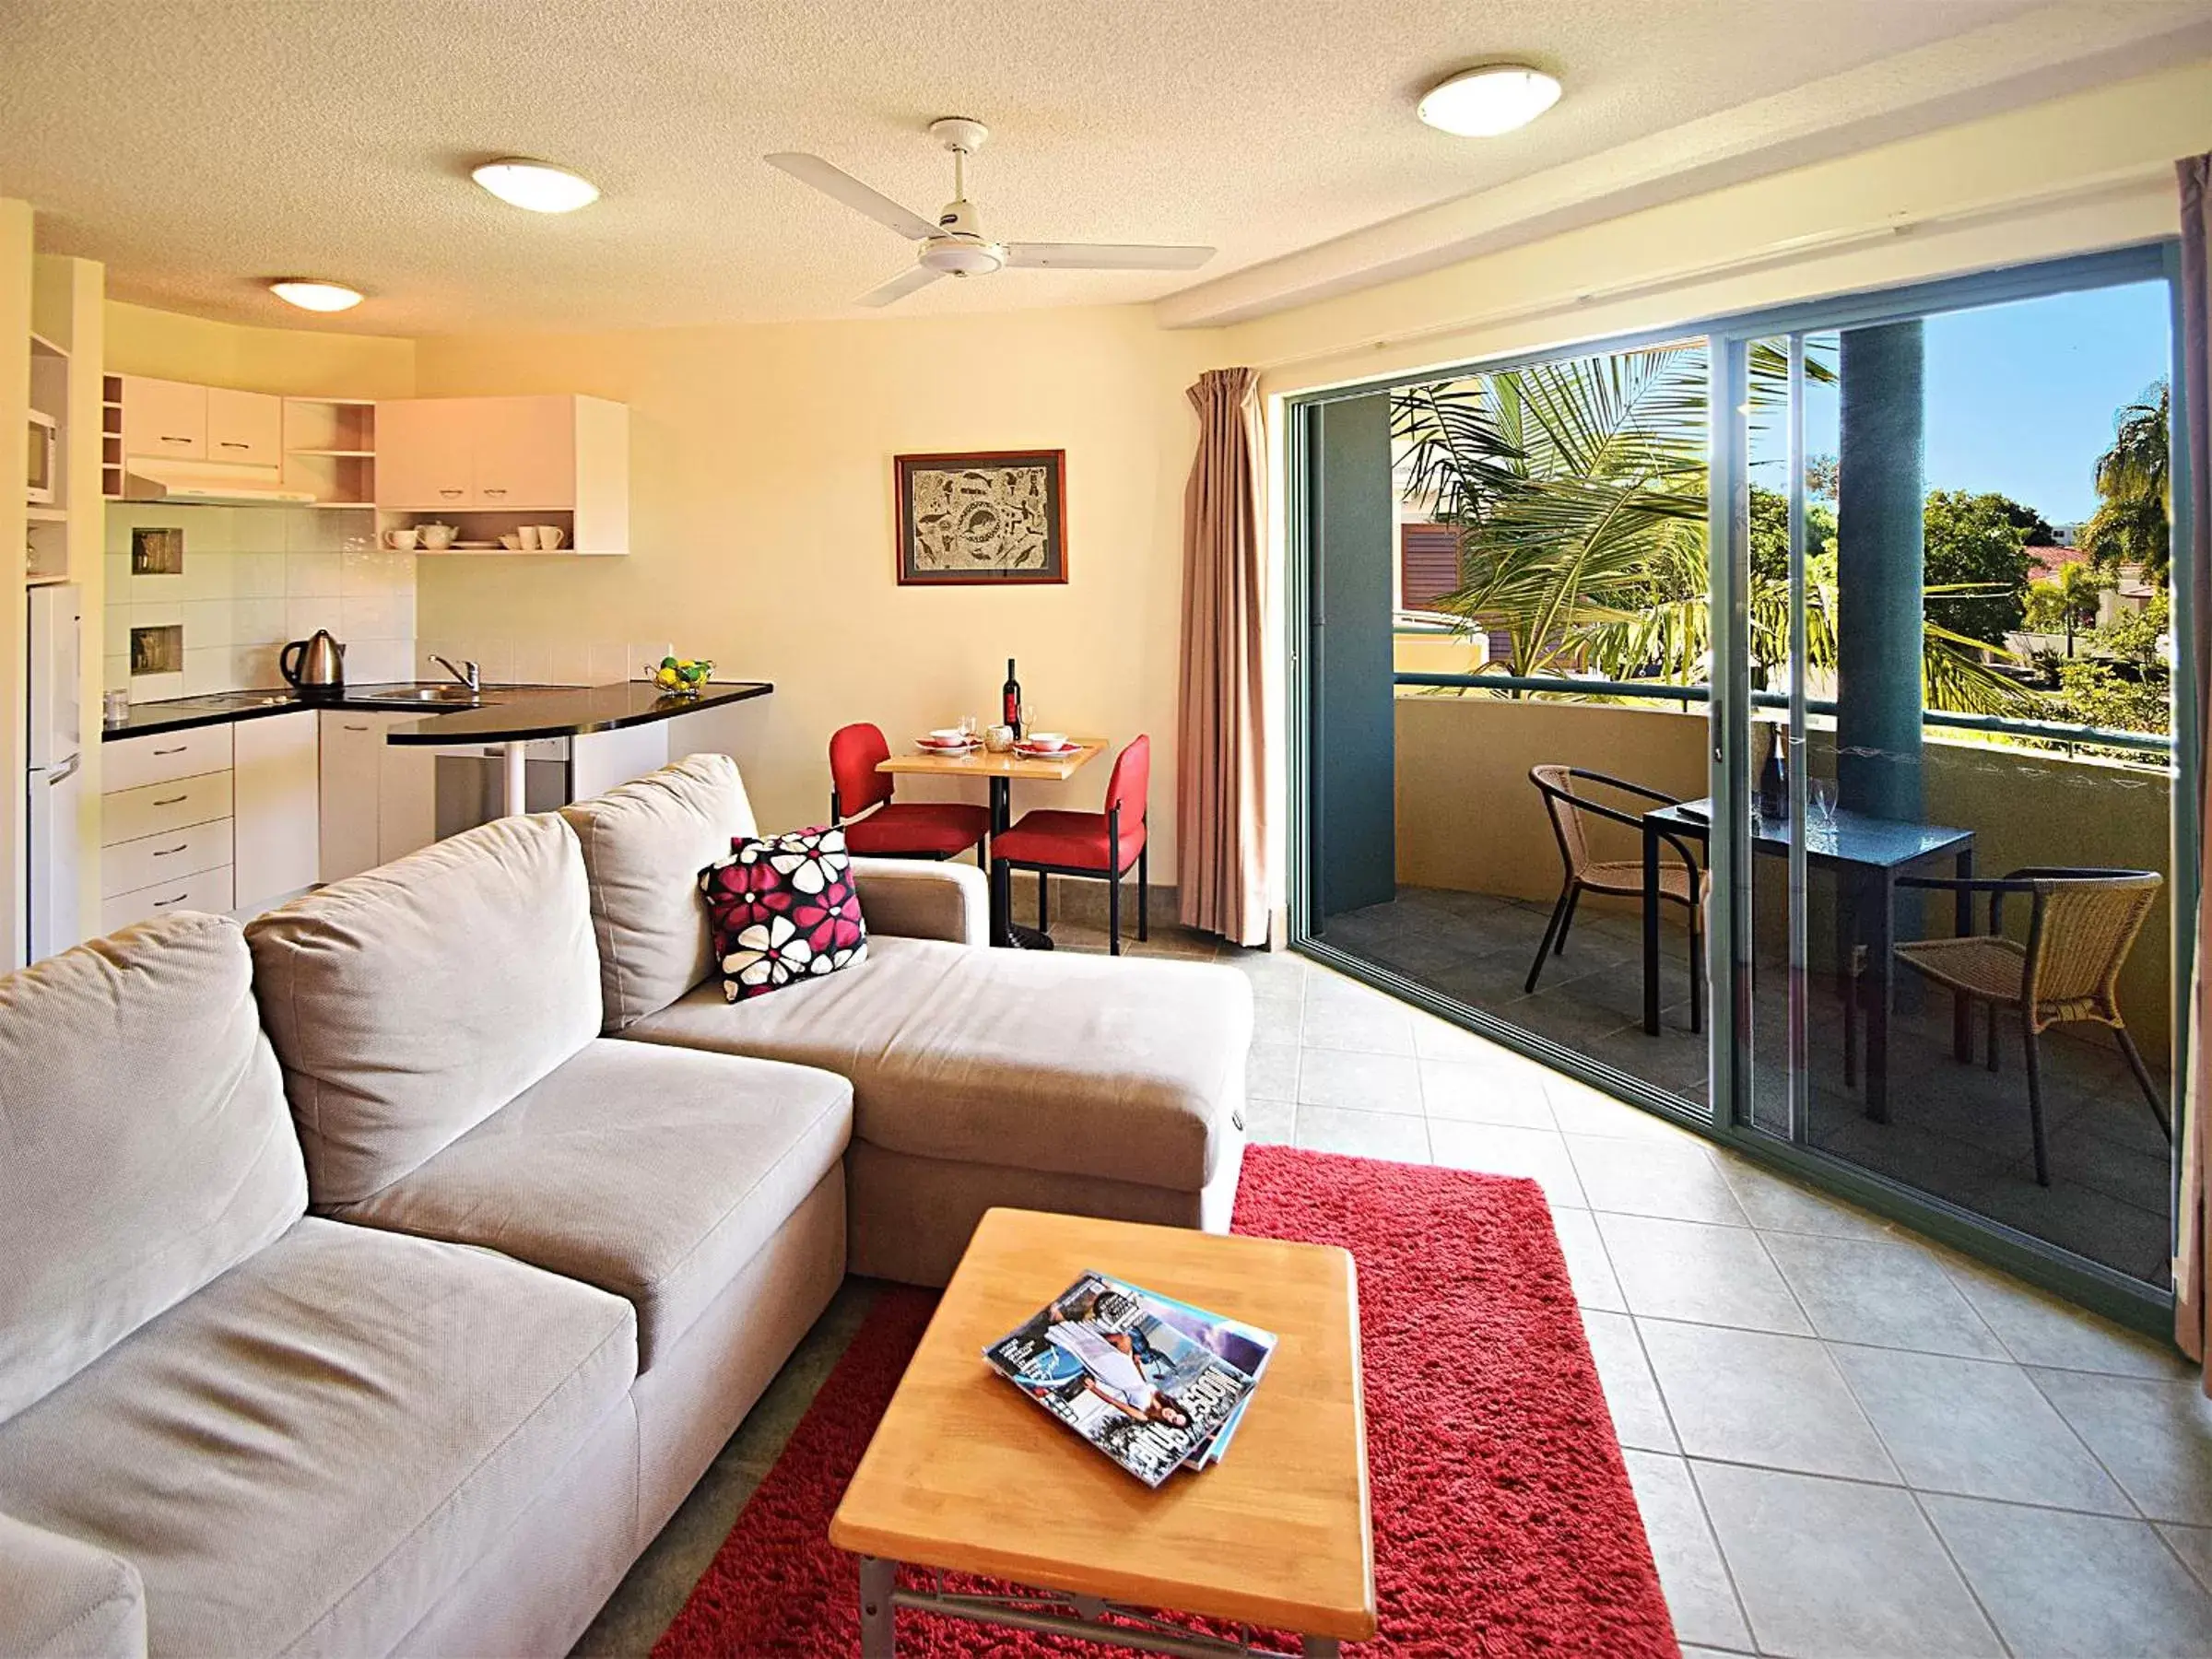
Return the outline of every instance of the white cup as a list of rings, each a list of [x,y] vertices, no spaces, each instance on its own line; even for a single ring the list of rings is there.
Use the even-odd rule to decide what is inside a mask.
[[[559,526],[547,524],[535,527],[541,550],[558,550],[565,540],[565,531]]]
[[[386,540],[389,547],[395,550],[414,550],[418,545],[419,532],[413,527],[391,529],[386,535]]]
[[[540,547],[540,529],[535,525],[522,525],[517,532],[522,550],[537,550]]]

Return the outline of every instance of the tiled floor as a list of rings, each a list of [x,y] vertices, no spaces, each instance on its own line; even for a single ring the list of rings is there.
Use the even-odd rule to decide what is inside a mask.
[[[2174,1353],[1841,1204],[1774,1177],[1700,1140],[1295,956],[1224,953],[1253,982],[1258,1003],[1248,1124],[1256,1139],[1530,1176],[1545,1185],[1684,1652],[1884,1659],[1953,1653],[2095,1658],[2212,1654],[2212,1405]],[[850,1284],[577,1651],[643,1653],[674,1614],[865,1310],[867,1288]],[[1210,955],[1204,944],[1168,935],[1159,951]]]
[[[2036,1183],[2017,1022],[2000,1026],[2000,1072],[1959,1064],[1952,1055],[1949,1000],[1904,990],[1891,1027],[1889,1122],[1868,1120],[1862,1089],[1843,1085],[1841,996],[1830,976],[1811,980],[1809,1140],[1824,1149],[2159,1286],[2167,1283],[2170,1147],[2107,1032],[2083,1026],[2054,1030],[2041,1043],[2053,1184]],[[1635,915],[1590,909],[1574,922],[1566,953],[1549,960],[1535,994],[1524,988],[1550,907],[1480,894],[1403,888],[1396,900],[1329,918],[1329,943],[1693,1101],[1705,1100],[1705,1041],[1689,1030],[1685,931],[1669,917],[1663,964],[1664,1030],[1655,1038],[1641,1028],[1641,924]],[[1757,1121],[1783,1132],[1787,1123],[1785,969],[1762,954],[1754,1010]],[[2162,1096],[2171,1092],[2157,1055],[2150,1060]]]

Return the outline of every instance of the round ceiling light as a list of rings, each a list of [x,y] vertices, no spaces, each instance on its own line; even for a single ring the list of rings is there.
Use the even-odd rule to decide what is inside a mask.
[[[1528,124],[1553,106],[1562,94],[1559,82],[1553,76],[1525,65],[1488,65],[1458,73],[1433,87],[1420,100],[1417,112],[1421,122],[1453,135],[1487,137],[1503,135]]]
[[[471,177],[485,190],[511,205],[535,212],[552,214],[572,212],[599,199],[598,187],[574,172],[545,162],[520,158],[506,158],[478,165],[472,171]]]
[[[300,309],[320,312],[334,312],[345,311],[359,303],[364,296],[357,290],[338,284],[319,280],[288,277],[269,283],[269,288],[276,297]]]

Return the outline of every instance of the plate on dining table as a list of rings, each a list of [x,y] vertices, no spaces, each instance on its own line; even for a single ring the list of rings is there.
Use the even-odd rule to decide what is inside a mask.
[[[974,739],[947,743],[927,737],[916,739],[917,747],[924,753],[951,756],[965,755],[981,747],[980,741]]]
[[[1082,745],[1071,743],[1050,748],[1035,747],[1023,743],[1016,743],[1015,753],[1022,759],[1064,759],[1080,752]]]

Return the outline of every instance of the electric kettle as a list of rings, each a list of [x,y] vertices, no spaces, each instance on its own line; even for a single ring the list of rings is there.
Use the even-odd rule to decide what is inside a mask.
[[[303,691],[334,690],[343,688],[345,647],[325,629],[318,629],[311,638],[291,641],[283,647],[279,655],[279,670],[287,682]]]

